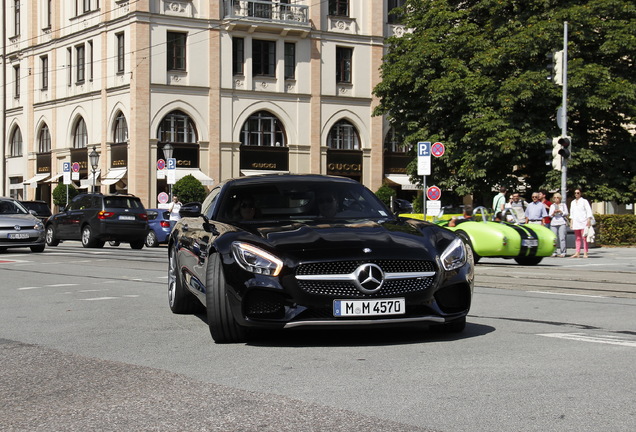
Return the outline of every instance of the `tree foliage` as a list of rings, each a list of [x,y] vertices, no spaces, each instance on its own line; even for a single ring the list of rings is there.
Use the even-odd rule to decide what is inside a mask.
[[[62,183],[58,183],[58,184],[54,189],[52,193],[53,201],[54,204],[61,207],[67,204],[72,200],[72,198],[79,194],[79,191],[72,185],[66,185]],[[67,200],[67,187],[68,189],[68,203]]]
[[[175,183],[172,190],[173,195],[178,196],[180,201],[185,204],[192,202],[202,202],[205,198],[207,194],[207,190],[198,179],[191,175],[186,175]]]
[[[634,148],[634,119],[636,111],[636,86],[634,58],[636,43],[636,7],[633,1],[619,0],[566,1],[544,0],[513,1],[505,0],[406,0],[402,23],[413,32],[389,39],[389,46],[382,69],[382,81],[373,91],[380,101],[375,114],[387,114],[397,133],[411,144],[421,141],[441,141],[447,146],[445,155],[435,160],[430,183],[462,195],[471,193],[491,196],[495,186],[503,185],[515,191],[523,184],[532,189],[559,187],[561,174],[545,164],[552,157],[544,152],[551,149],[545,139],[561,135],[555,116],[562,99],[562,88],[547,79],[547,54],[563,48],[563,22],[568,21],[568,134],[572,136],[572,155],[568,168],[568,189],[581,185],[590,199],[634,202],[636,195],[636,152]],[[417,164],[411,163],[408,170],[414,176]]]

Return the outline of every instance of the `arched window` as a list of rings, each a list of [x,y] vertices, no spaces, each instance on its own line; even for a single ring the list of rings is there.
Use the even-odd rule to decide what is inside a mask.
[[[10,151],[10,156],[15,157],[22,156],[23,152],[22,147],[23,149],[23,144],[22,137],[20,129],[16,127],[12,135],[10,143],[11,146]]]
[[[74,130],[73,135],[73,148],[78,149],[82,148],[86,148],[88,143],[88,137],[86,125],[85,121],[81,117],[77,123]]]
[[[357,130],[348,120],[340,120],[332,127],[328,135],[327,142],[327,146],[332,149],[345,150],[360,150],[360,142]]]
[[[197,141],[196,129],[194,123],[188,115],[179,110],[175,110],[168,114],[162,121],[158,130],[158,138],[161,143],[196,143]]]
[[[259,111],[249,117],[242,127],[240,139],[242,145],[251,146],[268,146],[285,147],[287,143],[283,126],[281,121],[274,115],[266,111]]]
[[[128,132],[127,123],[125,117],[120,111],[115,120],[114,129],[114,134],[113,139],[115,143],[126,143],[128,140]]]
[[[409,146],[405,144],[403,140],[396,134],[394,127],[391,127],[385,137],[384,144],[384,151],[391,153],[405,153],[409,151]]]
[[[39,140],[38,153],[46,153],[51,152],[51,139],[49,130],[48,126],[45,124],[41,127],[38,142]]]

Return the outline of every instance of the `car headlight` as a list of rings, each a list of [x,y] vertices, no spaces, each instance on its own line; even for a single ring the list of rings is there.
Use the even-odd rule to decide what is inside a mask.
[[[39,222],[35,224],[34,229],[37,230],[44,230],[44,226],[42,222]]]
[[[466,248],[464,242],[459,238],[454,239],[440,256],[442,264],[445,270],[450,271],[462,267],[466,262]]]
[[[245,270],[256,274],[260,274],[272,276],[278,276],[283,266],[283,261],[270,253],[263,250],[250,244],[239,242],[234,242],[232,245],[232,249],[233,255],[237,263]]]

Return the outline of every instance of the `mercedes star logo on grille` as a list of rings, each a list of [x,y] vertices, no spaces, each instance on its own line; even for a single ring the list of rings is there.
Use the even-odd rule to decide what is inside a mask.
[[[354,274],[355,276],[355,284],[360,291],[364,293],[369,294],[379,291],[384,281],[384,273],[378,265],[370,263],[361,265],[357,268]]]

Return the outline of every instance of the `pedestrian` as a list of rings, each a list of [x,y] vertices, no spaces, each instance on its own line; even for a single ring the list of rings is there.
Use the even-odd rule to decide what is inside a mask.
[[[557,256],[562,258],[566,256],[567,248],[566,242],[568,221],[567,218],[568,214],[567,204],[561,203],[562,195],[558,192],[552,195],[552,203],[550,207],[549,214],[551,217],[550,227],[557,237],[557,247],[553,256]]]
[[[588,243],[584,233],[585,227],[591,227],[592,225],[593,214],[589,203],[586,199],[582,197],[582,192],[581,188],[577,188],[574,192],[575,199],[570,203],[570,219],[571,227],[574,231],[575,235],[575,253],[570,257],[579,259],[581,248],[583,248],[584,252],[584,258],[588,258]]]
[[[178,221],[181,217],[179,213],[182,203],[179,201],[178,196],[174,195],[171,203],[169,206],[168,210],[170,214],[169,220],[172,221]]]
[[[539,198],[545,207],[547,212],[549,213],[550,208],[552,204],[547,198],[547,190],[543,189],[539,191]],[[551,218],[549,215],[548,216],[544,217],[543,222],[544,226],[545,226],[550,229]]]
[[[525,213],[525,223],[539,224],[544,225],[543,219],[548,215],[545,207],[542,202],[539,201],[540,197],[538,192],[532,192],[532,202],[527,207]]]
[[[516,218],[517,222],[521,223],[524,219],[524,215],[528,204],[525,200],[521,198],[518,192],[516,192],[511,195],[510,209],[511,207],[512,212]]]
[[[506,201],[506,195],[507,189],[504,185],[499,188],[499,194],[496,195],[493,199],[492,208],[495,214],[502,211],[505,207]]]

